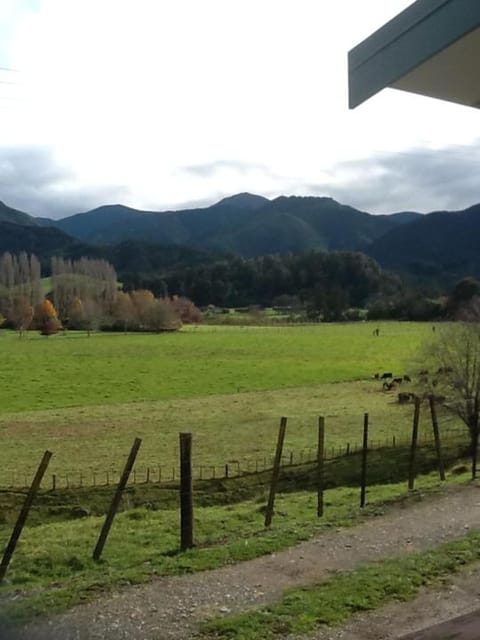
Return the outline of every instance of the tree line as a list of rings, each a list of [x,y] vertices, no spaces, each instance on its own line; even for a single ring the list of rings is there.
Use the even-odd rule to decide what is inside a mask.
[[[442,296],[433,291],[406,284],[398,275],[383,271],[375,260],[359,252],[330,252],[312,250],[302,254],[274,255],[250,258],[232,256],[202,261],[196,254],[194,264],[179,264],[177,259],[170,268],[165,260],[161,269],[153,274],[129,271],[121,275],[122,287],[111,263],[103,259],[81,257],[77,259],[53,257],[46,273],[51,276],[45,285],[40,264],[35,255],[0,253],[0,314],[9,325],[20,329],[44,324],[52,309],[44,303],[43,313],[35,308],[46,299],[54,308],[56,321],[50,320],[49,325],[91,330],[101,327],[120,330],[158,330],[175,327],[180,322],[198,321],[201,317],[200,307],[278,307],[294,311],[295,316],[314,321],[353,320],[363,318],[376,319],[435,320],[454,317],[457,309],[465,299],[480,292],[480,284],[472,278],[466,278],[456,285],[450,295]]]
[[[250,306],[292,308],[298,310],[306,320],[321,321],[354,320],[358,319],[428,321],[454,318],[464,298],[480,292],[480,284],[474,278],[465,278],[453,286],[451,291],[445,292],[439,287],[424,285],[403,278],[398,274],[383,270],[374,259],[360,252],[311,250],[301,254],[271,255],[252,258],[230,257],[164,270],[155,276],[141,275],[142,284],[158,294],[175,291],[192,299],[202,308],[211,305],[228,308]],[[127,287],[139,281],[125,278],[124,282]]]
[[[302,308],[310,320],[332,321],[345,319],[352,309],[364,309],[375,300],[401,292],[402,286],[400,279],[394,275],[383,272],[375,260],[359,252],[329,252],[313,250],[299,255],[271,255],[253,258],[231,257],[171,270],[164,270],[160,275],[143,277],[142,283],[156,293],[176,292],[193,300],[201,307],[212,305],[223,307],[243,307],[249,305],[291,307]],[[129,286],[132,281],[127,280],[124,285]]]
[[[40,263],[36,256],[23,253],[16,255],[8,253],[0,254],[0,325],[17,329],[20,333],[29,328],[39,329],[45,336],[57,332],[60,328],[83,329],[90,331],[96,329],[139,330],[158,331],[178,329],[183,322],[200,321],[202,312],[189,300],[180,296],[158,297],[145,288],[125,292],[121,290],[115,270],[107,261],[100,259],[82,258],[75,260],[52,257],[49,281],[42,280]]]

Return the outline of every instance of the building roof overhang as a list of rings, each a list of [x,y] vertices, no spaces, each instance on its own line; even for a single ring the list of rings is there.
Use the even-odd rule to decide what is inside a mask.
[[[350,51],[348,55],[349,69],[349,107],[354,108],[384,88],[390,87],[479,108],[480,104],[480,0],[418,0]]]

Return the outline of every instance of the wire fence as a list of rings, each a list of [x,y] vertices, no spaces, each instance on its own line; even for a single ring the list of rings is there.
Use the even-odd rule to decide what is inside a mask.
[[[106,468],[99,468],[88,470],[69,470],[50,474],[43,479],[41,487],[47,490],[106,487],[118,484],[122,469],[110,466]],[[194,481],[203,481],[236,478],[248,475],[264,473],[272,469],[274,458],[273,454],[241,460],[214,464],[207,463],[203,464],[194,462],[192,472]],[[128,485],[178,483],[180,476],[180,465],[160,464],[135,465],[128,480]],[[317,450],[314,446],[301,449],[287,451],[281,458],[282,469],[315,463],[317,459]],[[370,440],[368,446],[369,450],[392,450],[408,447],[412,439],[406,434]],[[442,441],[444,445],[468,444],[468,435],[464,426],[451,424],[442,426]],[[357,441],[325,448],[324,457],[326,461],[350,456],[359,453],[362,448],[361,442]],[[12,489],[23,489],[31,485],[32,472],[13,471],[9,477],[2,476],[2,487]],[[418,444],[433,444],[433,433],[424,429],[418,436]]]

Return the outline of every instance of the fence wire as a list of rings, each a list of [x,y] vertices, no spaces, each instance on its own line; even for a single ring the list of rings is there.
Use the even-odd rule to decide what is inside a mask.
[[[220,452],[213,452],[201,457],[195,455],[196,448],[203,452],[202,433],[197,437],[193,431],[193,481],[223,480],[262,473],[272,470],[278,420],[260,420],[256,426],[260,445],[254,453],[244,448],[239,455],[224,455],[222,461]],[[281,463],[282,468],[286,469],[314,463],[317,459],[317,416],[299,417],[288,418],[285,443]],[[327,462],[358,454],[362,447],[362,414],[325,415],[326,444],[324,457]],[[51,462],[49,475],[44,478],[41,488],[49,490],[107,487],[118,483],[122,467],[112,464],[103,468],[75,469],[55,468],[55,455]],[[411,445],[412,409],[402,407],[402,416],[386,417],[385,413],[369,413],[369,450],[400,450]],[[139,462],[133,469],[128,481],[128,485],[157,484],[170,484],[179,482],[179,463],[177,459],[178,446],[174,445],[172,454],[164,461],[160,455],[158,461],[153,461],[146,440],[139,455]],[[452,416],[446,409],[437,407],[439,428],[443,445],[449,447],[468,445],[468,432],[465,426]],[[6,488],[24,488],[30,485],[34,469],[15,470],[0,472],[0,485]],[[428,406],[423,406],[418,433],[418,446],[433,444],[433,430]],[[349,434],[346,438],[341,434]]]

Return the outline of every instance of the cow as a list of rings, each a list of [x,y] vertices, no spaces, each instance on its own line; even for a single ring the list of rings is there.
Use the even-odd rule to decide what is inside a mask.
[[[381,375],[380,379],[385,380],[393,377],[392,373],[390,372],[385,372]]]
[[[407,403],[413,401],[415,398],[415,394],[410,392],[401,392],[399,393],[398,394],[398,402],[401,404]]]
[[[430,393],[425,393],[424,396],[425,398],[429,398],[433,399],[434,402],[442,404],[446,401],[446,396],[440,394]]]
[[[403,379],[406,382],[411,382],[411,378],[408,374],[404,374]]]
[[[437,371],[438,374],[441,374],[452,373],[452,367],[447,366],[445,367],[440,367]]]
[[[401,384],[403,381],[403,377],[395,377],[397,378],[393,378],[393,382],[397,384]]]

